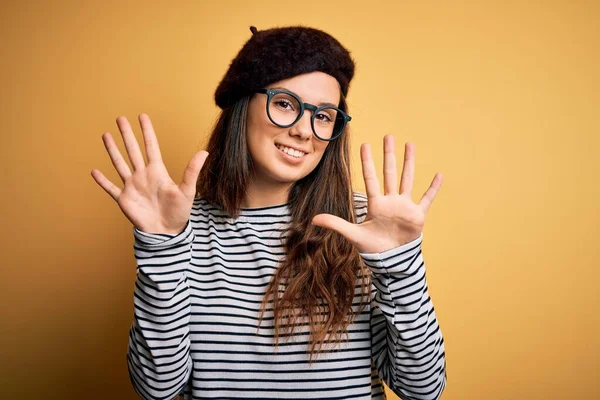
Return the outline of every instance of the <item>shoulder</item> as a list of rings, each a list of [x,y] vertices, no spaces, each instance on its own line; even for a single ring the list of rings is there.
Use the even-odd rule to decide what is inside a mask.
[[[218,207],[217,207],[204,198],[199,196],[197,196],[193,201],[193,209],[198,211],[200,210],[209,212],[209,211],[218,209]]]
[[[211,220],[221,220],[228,217],[228,214],[224,212],[221,208],[202,197],[196,196],[198,197],[194,198],[191,212],[191,216],[195,218],[199,222]]]

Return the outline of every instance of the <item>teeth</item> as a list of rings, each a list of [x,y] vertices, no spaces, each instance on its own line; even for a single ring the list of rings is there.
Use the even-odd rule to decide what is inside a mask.
[[[289,148],[284,146],[278,145],[276,145],[276,147],[287,154],[296,158],[299,158],[305,155],[305,153],[300,151]]]

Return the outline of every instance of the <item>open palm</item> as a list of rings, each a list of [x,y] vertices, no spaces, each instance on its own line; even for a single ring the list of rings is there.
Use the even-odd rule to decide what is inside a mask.
[[[441,186],[443,177],[439,172],[434,177],[430,186],[417,205],[412,200],[412,191],[414,179],[414,171],[415,149],[413,144],[407,142],[405,148],[404,163],[399,191],[398,186],[394,139],[393,135],[385,135],[384,140],[384,192],[382,196],[376,171],[372,157],[370,146],[365,142],[361,147],[362,168],[368,200],[367,216],[361,224],[354,224],[331,214],[318,214],[313,219],[313,224],[334,230],[340,233],[356,246],[361,253],[380,253],[405,244],[419,237],[423,230],[425,219],[425,215]]]
[[[144,160],[135,136],[127,119],[123,117],[117,118],[117,123],[125,144],[126,150],[134,171],[132,172],[116,145],[110,133],[106,133],[102,136],[104,144],[113,164],[124,184],[125,188],[121,189],[111,182],[99,170],[93,170],[91,174],[95,180],[117,203],[127,218],[133,223],[135,227],[145,232],[154,233],[176,234],[183,230],[189,218],[196,190],[196,180],[208,154],[206,151],[197,152],[190,160],[184,174],[182,182],[178,185],[170,177],[162,159],[158,141],[149,117],[145,114],[140,114],[139,121],[142,128],[148,162],[147,166]]]

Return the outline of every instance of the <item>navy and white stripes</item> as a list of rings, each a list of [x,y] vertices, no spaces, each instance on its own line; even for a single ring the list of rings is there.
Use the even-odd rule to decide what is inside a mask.
[[[421,246],[422,236],[412,242],[380,254],[361,254],[372,273],[372,300],[348,328],[348,340],[336,348],[325,347],[311,365],[308,361],[308,327],[301,327],[293,337],[280,339],[279,347],[274,346],[272,310],[268,307],[259,330],[258,316],[266,288],[284,252],[282,232],[290,221],[290,211],[287,204],[255,209],[244,209],[236,220],[199,198],[194,203],[190,219],[182,233],[175,235],[146,233],[134,228],[134,252],[137,263],[137,275],[134,291],[134,315],[127,354],[127,363],[133,388],[145,399],[171,399],[183,392],[185,399],[229,399],[242,398],[265,399],[385,399],[381,379],[403,399],[438,399],[446,383],[444,342],[428,292]],[[366,196],[355,194],[359,223],[366,215]],[[360,307],[360,284],[353,307]]]

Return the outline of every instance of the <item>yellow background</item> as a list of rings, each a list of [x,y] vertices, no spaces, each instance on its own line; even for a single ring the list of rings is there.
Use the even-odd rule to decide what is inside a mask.
[[[396,134],[397,156],[401,159],[405,140],[416,143],[416,181],[412,199],[418,202],[436,172],[444,173],[444,185],[429,211],[423,240],[430,291],[446,342],[448,385],[442,399],[599,399],[599,261],[600,45],[599,2],[544,1],[525,5],[515,1],[434,2],[400,1],[324,1],[34,2],[3,2],[1,23],[0,106],[1,157],[0,398],[136,399],[128,379],[125,356],[131,319],[135,270],[132,227],[114,202],[94,181],[89,172],[96,167],[114,182],[121,184],[102,144],[101,133],[111,131],[125,153],[114,119],[120,115],[128,117],[141,141],[137,114],[149,113],[157,132],[166,165],[177,183],[188,160],[203,145],[218,112],[211,96],[230,61],[250,36],[249,25],[262,29],[300,23],[327,30],[350,49],[358,66],[349,94],[356,189],[362,190],[358,148],[361,142],[371,141],[381,176],[383,134]]]

